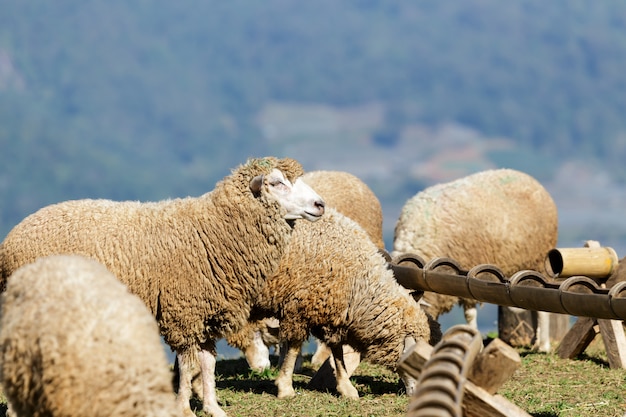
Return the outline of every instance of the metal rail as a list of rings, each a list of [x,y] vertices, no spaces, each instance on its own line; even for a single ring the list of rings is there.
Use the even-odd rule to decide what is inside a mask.
[[[418,291],[427,291],[467,298],[498,305],[517,307],[530,310],[550,312],[603,319],[626,320],[626,281],[620,282],[609,288],[604,288],[591,278],[584,276],[573,276],[562,281],[549,278],[536,271],[528,270],[520,271],[507,278],[497,266],[485,264],[476,266],[468,271],[462,270],[457,262],[449,258],[438,258],[426,263],[417,255],[403,254],[392,259],[389,263],[398,282],[406,288]]]

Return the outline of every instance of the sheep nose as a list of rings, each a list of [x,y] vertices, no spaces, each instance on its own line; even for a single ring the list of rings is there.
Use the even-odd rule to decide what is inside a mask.
[[[319,210],[321,216],[322,214],[323,216],[325,209],[325,202],[322,200],[317,200],[314,202],[314,206]]]

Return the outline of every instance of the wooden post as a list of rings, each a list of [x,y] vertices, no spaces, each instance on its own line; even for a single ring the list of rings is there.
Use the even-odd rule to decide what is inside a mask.
[[[610,368],[615,369],[626,369],[626,339],[622,321],[614,320],[598,319],[599,326],[609,363]]]
[[[501,339],[497,338],[490,342],[478,356],[475,360],[468,376],[468,379],[478,386],[484,389],[490,394],[495,394],[500,387],[511,377],[521,364],[521,360],[519,355],[516,350],[505,343]]]
[[[598,332],[597,322],[595,319],[586,317],[580,317],[575,323],[567,334],[563,338],[557,349],[558,356],[564,359],[573,359],[582,353],[593,340]]]
[[[537,321],[536,314],[528,310],[512,307],[502,306],[498,306],[498,337],[510,345],[514,347],[532,346],[535,336],[535,330],[537,326]]]
[[[602,335],[602,339],[605,347],[610,368],[615,369],[626,369],[626,337],[623,326],[623,322],[618,320],[597,319],[585,317],[580,317],[563,339],[557,350],[557,354],[562,358],[573,359],[579,356],[589,345],[594,339],[599,332]]]

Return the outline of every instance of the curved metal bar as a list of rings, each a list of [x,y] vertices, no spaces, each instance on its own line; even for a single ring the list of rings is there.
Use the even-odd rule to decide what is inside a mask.
[[[467,279],[468,287],[473,298],[480,301],[484,301],[492,299],[498,299],[502,305],[512,306],[513,304],[510,298],[509,289],[509,283],[501,269],[494,265],[486,264],[473,267],[467,272]]]
[[[596,317],[596,314],[605,318],[616,318],[611,307],[610,298],[608,295],[608,289],[599,287],[595,281],[585,276],[575,276],[568,278],[562,282],[559,288],[561,303],[566,310],[570,314],[574,311],[581,314],[572,314],[575,315],[580,315],[592,317]]]
[[[626,283],[622,282],[615,285],[610,289],[600,287],[593,279],[583,276],[575,276],[567,279],[559,284],[536,271],[519,271],[510,278],[506,278],[500,269],[493,265],[478,265],[464,273],[455,261],[445,258],[430,261],[427,268],[419,257],[409,254],[405,254],[397,258],[403,265],[391,264],[399,284],[411,289],[421,291],[429,291],[466,298],[498,305],[516,307],[530,310],[543,311],[602,319],[611,319],[626,320]],[[453,268],[454,273],[442,272],[444,266]]]
[[[426,263],[420,256],[414,254],[406,253],[396,255],[396,256],[392,258],[392,263],[399,265],[405,263],[412,264],[416,267],[423,270]]]
[[[445,290],[450,287],[454,287],[455,291],[453,294],[448,294],[464,298],[472,298],[470,290],[468,286],[458,285],[458,277],[461,277],[465,274],[457,262],[450,258],[436,258],[428,262],[424,269],[424,279],[427,283],[428,287],[434,292],[446,294]],[[455,273],[446,272],[447,268],[452,268]]]
[[[434,271],[439,268],[444,267],[449,267],[455,270],[456,275],[464,275],[468,272],[463,271],[459,263],[451,258],[444,257],[440,258],[434,258],[427,263],[422,269],[429,271]]]
[[[516,272],[509,280],[509,288],[511,300],[515,306],[523,306],[530,310],[544,310],[564,314],[568,314],[561,302],[561,295],[559,291],[559,285],[546,279],[543,275],[536,271],[528,270]]]
[[[611,308],[614,314],[618,317],[626,317],[626,281],[622,281],[610,288],[609,293]]]
[[[408,408],[407,417],[462,417],[462,409],[463,391],[467,374],[475,358],[482,348],[482,339],[478,330],[466,325],[458,325],[450,328],[443,336],[441,341],[435,346],[431,357],[424,366],[418,382],[418,387],[409,404]]]

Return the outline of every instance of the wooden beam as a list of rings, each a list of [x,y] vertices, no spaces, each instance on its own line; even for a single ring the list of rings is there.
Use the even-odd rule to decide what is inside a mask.
[[[579,317],[570,330],[563,338],[557,349],[557,353],[560,358],[567,359],[573,359],[582,353],[594,339],[599,330],[597,325],[598,323],[596,319],[585,317]]]
[[[626,369],[626,337],[625,335],[622,321],[614,320],[598,319],[598,323],[607,355],[610,367],[613,369]]]
[[[493,339],[479,354],[474,361],[468,375],[469,380],[486,391],[490,394],[495,394],[500,387],[511,377],[521,364],[521,359],[517,351],[500,339]]]
[[[465,383],[464,393],[464,397],[462,405],[464,417],[532,417],[528,413],[503,397],[499,395],[492,395],[469,381]]]

